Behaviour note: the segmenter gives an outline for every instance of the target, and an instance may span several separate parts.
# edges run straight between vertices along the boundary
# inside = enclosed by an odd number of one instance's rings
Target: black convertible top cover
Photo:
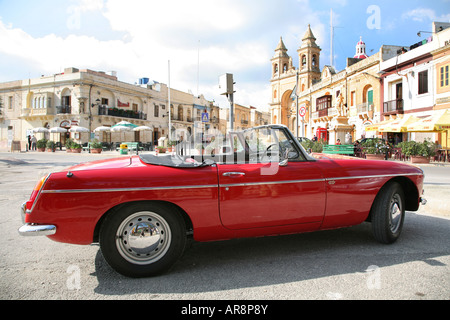
[[[214,164],[215,162],[211,160],[207,159],[203,161],[202,156],[192,157],[194,156],[186,157],[182,157],[176,154],[172,155],[158,155],[158,156],[151,154],[141,154],[140,157],[141,161],[147,164],[162,166],[172,167],[179,168],[197,168],[206,166]]]

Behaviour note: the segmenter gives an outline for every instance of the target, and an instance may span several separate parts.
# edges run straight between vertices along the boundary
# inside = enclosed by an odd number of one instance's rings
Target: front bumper
[[[23,226],[18,229],[19,234],[23,236],[47,236],[52,235],[56,233],[56,226],[52,225],[42,225],[27,223],[26,222]],[[21,207],[21,216],[23,224],[25,222],[26,208],[26,203],[23,203]]]

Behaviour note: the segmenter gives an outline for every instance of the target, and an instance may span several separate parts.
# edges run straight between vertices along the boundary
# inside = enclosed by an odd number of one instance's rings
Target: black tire
[[[161,204],[145,203],[129,204],[106,217],[101,227],[99,236],[100,248],[105,259],[111,267],[121,274],[130,277],[146,277],[155,276],[168,271],[184,252],[187,240],[185,223],[182,217],[176,212]]]
[[[405,216],[405,197],[401,185],[395,182],[390,182],[381,189],[374,202],[371,214],[372,231],[375,239],[381,243],[388,244],[395,242],[399,237],[401,233]]]

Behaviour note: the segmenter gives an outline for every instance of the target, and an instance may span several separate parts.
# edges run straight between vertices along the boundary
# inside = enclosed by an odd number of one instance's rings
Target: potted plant
[[[361,144],[363,150],[366,155],[366,159],[377,160],[381,160],[385,159],[386,152],[388,152],[391,145],[384,143],[382,139],[374,138],[376,139],[368,139]]]
[[[91,141],[90,145],[90,149],[91,153],[95,153],[100,154],[102,151],[102,144],[96,139],[95,139]]]
[[[72,146],[74,143],[74,142],[72,138],[70,138],[66,140],[65,144],[66,152],[68,153],[72,152]]]
[[[44,139],[41,139],[37,141],[36,146],[36,147],[39,152],[45,152],[45,150],[47,145],[47,141],[44,137]]]
[[[158,146],[157,148],[159,153],[166,153],[166,148],[163,146]]]
[[[301,142],[302,146],[310,153],[322,153],[323,149],[323,145],[326,144],[322,141],[324,140],[318,141],[304,140],[302,141]]]
[[[168,143],[168,150],[169,152],[173,152],[174,150],[175,145],[176,147],[177,141],[171,140],[170,140]]]
[[[406,141],[402,142],[398,145],[401,149],[403,154],[411,159],[411,163],[429,163],[432,156],[436,155],[437,149],[436,144],[427,139],[422,142],[410,141]]]
[[[71,146],[71,152],[74,153],[81,153],[82,149],[82,146],[81,145],[77,143],[73,143]]]
[[[46,144],[47,152],[55,152],[56,144],[54,141],[50,140],[48,140]]]

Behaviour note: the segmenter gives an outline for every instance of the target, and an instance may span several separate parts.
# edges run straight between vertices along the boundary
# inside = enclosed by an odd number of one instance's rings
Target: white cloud
[[[411,19],[414,21],[422,22],[427,21],[438,21],[443,22],[450,21],[450,14],[443,14],[439,17],[436,13],[435,10],[427,8],[417,8],[407,12],[402,15],[402,18],[407,19]]]
[[[267,1],[263,0],[173,0],[159,1],[137,0],[71,0],[67,10],[66,35],[62,35],[55,27],[55,32],[41,37],[34,37],[22,29],[4,24],[0,17],[0,42],[9,44],[0,48],[0,53],[19,57],[32,63],[40,74],[53,74],[66,67],[89,68],[95,70],[118,71],[119,80],[133,83],[137,78],[145,76],[157,81],[167,83],[168,77],[167,61],[171,60],[171,86],[179,90],[197,92],[197,64],[200,57],[200,91],[208,99],[222,100],[217,87],[219,75],[232,72],[239,81],[236,103],[264,107],[270,102],[270,60],[280,35],[292,46],[290,53],[297,65],[296,51],[309,22],[320,45],[327,45],[325,26],[320,23],[319,15],[311,11],[306,0]],[[94,36],[83,35],[80,28],[93,13],[103,15],[110,27],[111,34],[122,36],[113,40],[101,40]],[[253,76],[246,76],[249,71]],[[111,39],[111,35],[104,38]]]

